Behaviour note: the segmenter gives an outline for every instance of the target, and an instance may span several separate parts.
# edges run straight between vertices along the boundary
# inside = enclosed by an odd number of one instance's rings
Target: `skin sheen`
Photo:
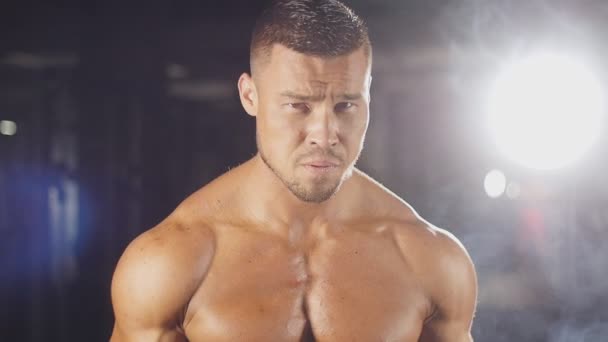
[[[422,341],[460,342],[472,341],[470,330],[476,305],[477,285],[474,267],[464,248],[453,235],[421,219],[408,204],[354,166],[361,152],[369,120],[371,64],[362,48],[343,56],[324,58],[305,55],[276,44],[268,56],[255,66],[253,75],[243,74],[238,81],[241,102],[246,112],[256,119],[258,155],[219,177],[190,196],[162,223],[138,236],[126,249],[117,266],[112,283],[112,300],[116,320],[111,338],[111,342],[144,341]]]

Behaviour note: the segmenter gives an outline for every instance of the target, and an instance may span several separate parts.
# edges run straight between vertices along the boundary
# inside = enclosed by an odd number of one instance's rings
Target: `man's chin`
[[[324,202],[328,200],[340,190],[341,182],[333,186],[325,188],[320,188],[313,186],[306,189],[290,189],[295,196],[302,201],[310,203],[320,203]]]
[[[296,194],[294,193],[299,200],[303,202],[316,204],[320,204],[330,199],[335,193],[325,194]]]

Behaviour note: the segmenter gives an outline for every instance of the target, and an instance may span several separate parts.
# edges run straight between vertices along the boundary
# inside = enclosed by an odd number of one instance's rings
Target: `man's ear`
[[[255,84],[252,77],[248,73],[243,73],[240,77],[238,81],[238,86],[241,103],[243,107],[248,114],[252,116],[257,116],[258,108],[258,96]]]

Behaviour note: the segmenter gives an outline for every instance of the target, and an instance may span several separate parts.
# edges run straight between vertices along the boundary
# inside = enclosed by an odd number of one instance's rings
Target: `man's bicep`
[[[183,342],[187,340],[181,331],[179,331],[175,325],[168,324],[150,317],[153,315],[142,314],[138,312],[138,308],[134,307],[127,312],[121,312],[120,309],[115,309],[115,321],[111,337],[109,342]],[[121,307],[121,303],[115,303],[114,307]]]
[[[115,323],[110,342],[187,342],[187,340],[183,334],[173,329],[171,330],[163,328],[132,328],[127,331],[125,331]]]
[[[459,293],[463,297],[455,301],[448,301],[444,303],[440,303],[434,316],[423,326],[423,330],[420,339],[421,342],[468,342],[473,341],[471,334],[472,323],[475,311],[476,295],[476,285],[471,284],[468,293]],[[456,291],[453,295],[458,295]]]
[[[435,311],[433,315],[424,326],[420,340],[424,342],[442,342],[446,341],[467,342],[472,341],[471,328],[476,307],[477,295],[477,280],[475,271],[472,261],[464,248],[456,238],[448,234],[445,238],[447,242],[444,246],[449,252],[442,256],[439,265],[438,286],[435,290],[434,301]]]
[[[158,248],[155,240],[142,236],[131,243],[120,259],[115,271],[112,281],[112,303],[115,319],[111,342],[152,341],[185,341],[180,335],[178,329],[186,295],[174,282],[169,270],[177,268],[171,257]]]
[[[470,324],[463,321],[460,321],[438,318],[425,325],[421,335],[419,341],[424,342],[469,342],[473,341],[470,331]]]
[[[171,342],[186,341],[180,332],[178,332],[175,325],[167,324],[165,319],[160,319],[146,311],[145,306],[134,304],[127,308],[128,303],[121,303],[119,299],[114,299],[113,304],[115,317],[115,321],[110,341],[113,342],[143,342],[162,341]]]

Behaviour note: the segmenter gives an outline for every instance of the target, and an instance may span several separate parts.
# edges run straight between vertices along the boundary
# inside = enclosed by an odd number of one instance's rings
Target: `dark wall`
[[[112,1],[5,1],[0,7],[0,120],[12,120],[19,126],[16,136],[0,135],[0,301],[2,305],[0,341],[107,341],[113,323],[109,289],[112,272],[122,251],[132,239],[167,216],[187,195],[255,153],[255,122],[241,110],[235,86],[240,73],[248,70],[248,44],[251,28],[263,1],[149,1],[140,3]],[[374,75],[370,129],[359,166],[400,195],[430,221],[455,233],[469,250],[479,272],[481,300],[473,332],[479,341],[586,341],[605,332],[606,312],[601,270],[605,269],[608,190],[603,181],[608,169],[605,136],[577,166],[544,175],[509,164],[484,141],[477,102],[484,77],[509,46],[534,45],[534,36],[559,38],[578,47],[586,45],[600,57],[608,55],[600,42],[606,35],[608,8],[601,0],[577,3],[532,1],[520,5],[498,1],[357,1],[348,2],[368,20],[374,45]],[[515,199],[488,200],[482,186],[485,171],[499,166],[530,195]],[[509,307],[510,298],[533,298]],[[600,58],[598,74],[605,75],[606,67]]]

